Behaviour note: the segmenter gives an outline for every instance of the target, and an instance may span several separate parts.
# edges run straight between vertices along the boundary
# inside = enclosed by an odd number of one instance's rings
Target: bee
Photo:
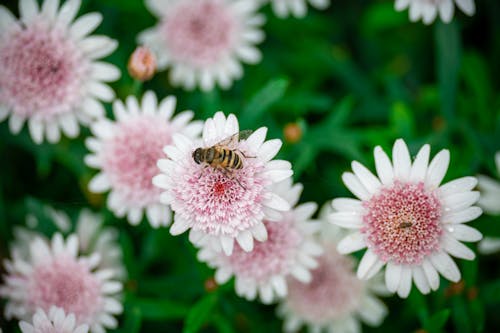
[[[194,150],[192,154],[193,160],[198,164],[205,163],[206,167],[211,167],[218,170],[226,176],[232,179],[231,175],[234,170],[242,169],[244,164],[244,159],[249,157],[235,147],[240,140],[244,140],[248,138],[252,132],[251,130],[243,130],[232,135],[215,144],[216,145],[206,148],[200,147]],[[239,185],[245,190],[244,186],[236,179]]]
[[[400,223],[399,227],[400,229],[404,229],[408,228],[412,226],[412,223],[410,222],[403,222],[401,223]]]

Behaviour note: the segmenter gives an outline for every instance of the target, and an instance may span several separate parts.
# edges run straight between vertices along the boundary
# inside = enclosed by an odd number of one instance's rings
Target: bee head
[[[197,164],[200,164],[202,160],[202,150],[201,148],[197,148],[194,152],[193,150],[192,156],[194,160]]]

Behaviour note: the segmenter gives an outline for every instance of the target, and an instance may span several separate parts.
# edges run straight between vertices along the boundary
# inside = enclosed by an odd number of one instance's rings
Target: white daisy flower
[[[133,226],[141,222],[144,212],[152,227],[169,226],[171,219],[171,212],[169,207],[159,203],[160,190],[152,185],[152,177],[157,174],[156,161],[163,157],[162,148],[166,145],[171,144],[173,135],[179,133],[189,138],[196,138],[201,131],[202,123],[198,121],[191,121],[194,115],[192,111],[184,111],[173,117],[176,101],[175,96],[170,96],[161,101],[159,105],[155,94],[149,91],[144,94],[141,105],[134,96],[128,96],[125,106],[121,101],[114,101],[113,109],[116,120],[102,119],[92,124],[91,129],[94,136],[86,140],[86,144],[91,153],[85,157],[85,164],[101,170],[89,183],[89,191],[99,193],[110,191],[107,202],[109,208],[118,217],[126,217]]]
[[[415,22],[421,19],[423,20],[424,24],[431,24],[436,18],[439,15],[442,21],[446,23],[450,23],[453,17],[455,4],[461,11],[470,16],[474,15],[475,11],[475,5],[474,0],[396,0],[395,5],[395,9],[398,11],[402,11],[409,8],[409,13],[410,21]]]
[[[147,0],[146,4],[152,13],[158,17],[159,21],[158,25],[143,32],[139,36],[139,42],[147,46],[156,53],[159,69],[164,69],[170,67],[170,80],[172,84],[190,90],[198,86],[205,91],[213,89],[216,84],[225,89],[229,88],[234,80],[242,77],[244,71],[240,62],[255,64],[261,60],[261,52],[254,46],[264,40],[264,34],[260,28],[264,21],[264,16],[255,13],[259,6],[258,1],[250,0]]]
[[[34,238],[30,244],[30,258],[24,260],[20,258],[5,261],[5,268],[7,273],[4,277],[4,284],[0,288],[0,295],[8,300],[5,309],[5,316],[9,319],[13,317],[27,321],[34,315],[39,308],[47,313],[53,305],[59,307],[66,313],[74,314],[76,321],[76,325],[88,325],[91,331],[97,333],[104,332],[105,328],[117,328],[117,319],[113,316],[122,313],[122,305],[117,299],[122,288],[122,284],[115,280],[112,270],[97,269],[101,257],[95,253],[87,257],[80,256],[78,249],[79,245],[77,236],[73,234],[65,241],[60,234],[55,234],[50,244],[42,238]]]
[[[87,124],[93,119],[101,117],[105,114],[101,101],[110,102],[114,97],[114,91],[103,82],[113,81],[119,78],[120,72],[115,66],[96,60],[112,53],[117,46],[117,42],[105,36],[89,36],[102,21],[102,15],[98,13],[91,13],[74,20],[80,6],[80,0],[68,0],[59,9],[59,0],[45,0],[40,9],[36,0],[19,0],[20,20],[16,19],[5,7],[0,6],[0,79],[0,121],[10,116],[9,126],[12,133],[19,133],[26,121],[32,138],[37,143],[41,143],[45,136],[50,143],[58,142],[62,133],[71,138],[76,137],[79,133],[79,122]]]
[[[475,258],[475,253],[459,241],[471,242],[480,240],[482,235],[475,229],[464,224],[480,216],[483,210],[473,205],[479,198],[479,192],[472,191],[478,181],[473,177],[463,177],[439,186],[448,168],[450,155],[448,150],[441,150],[429,164],[430,146],[426,144],[420,150],[412,164],[407,146],[401,138],[394,143],[392,162],[379,145],[374,150],[377,178],[367,168],[355,161],[352,164],[353,173],[345,172],[342,177],[344,183],[359,200],[347,198],[334,199],[332,203],[335,212],[330,215],[331,222],[354,231],[339,243],[338,250],[344,254],[367,248],[358,268],[357,274],[360,279],[368,279],[376,274],[386,264],[385,279],[389,291],[398,293],[399,297],[407,297],[410,291],[413,279],[418,289],[425,294],[439,287],[439,273],[449,280],[457,282],[461,276],[459,269],[450,256],[470,260]]]
[[[322,244],[325,249],[324,254],[318,258],[319,266],[312,271],[312,280],[307,284],[292,278],[288,279],[289,292],[277,309],[278,315],[284,318],[283,331],[288,332],[297,332],[303,326],[307,326],[310,333],[324,331],[331,332],[354,333],[361,332],[361,322],[371,326],[379,326],[388,313],[386,306],[376,296],[386,295],[387,291],[384,286],[382,276],[378,275],[367,281],[359,280],[354,271],[354,262],[353,258],[339,254],[336,249],[338,230],[330,230],[326,225],[322,231]]]
[[[215,281],[220,284],[227,282],[234,274],[236,294],[250,300],[259,297],[262,302],[268,304],[287,295],[287,285],[286,278],[290,275],[305,283],[311,280],[310,269],[317,267],[316,257],[322,253],[322,247],[313,239],[312,235],[319,230],[319,223],[310,220],[318,205],[311,202],[297,205],[303,188],[301,184],[292,185],[291,179],[289,178],[273,186],[274,192],[285,199],[293,209],[282,214],[281,220],[270,222],[263,220],[269,238],[264,242],[257,242],[251,252],[244,251],[239,245],[235,245],[233,252],[230,256],[215,251],[209,246],[202,247],[198,254],[198,260],[207,262],[210,267],[216,268]]]
[[[279,17],[282,18],[288,17],[290,15],[299,18],[305,17],[307,13],[307,7],[308,3],[313,7],[320,10],[326,9],[330,4],[330,0],[259,0],[265,2],[270,2],[274,13]]]
[[[500,182],[483,175],[478,175],[478,187],[481,193],[481,196],[477,204],[487,213],[493,215],[500,215]],[[492,237],[486,237],[478,244],[478,251],[483,254],[489,254],[494,253],[500,250],[500,238]],[[500,176],[500,151],[496,153],[495,158],[496,166],[498,175]]]
[[[76,326],[76,318],[74,314],[66,314],[63,309],[55,307],[51,307],[47,314],[44,310],[38,309],[34,315],[32,321],[29,323],[25,321],[21,321],[19,325],[22,333],[87,333],[89,329],[88,325],[84,324]]]
[[[262,220],[278,220],[282,217],[279,213],[290,209],[289,203],[271,190],[270,186],[291,176],[291,163],[283,160],[272,160],[278,152],[282,144],[279,139],[265,141],[267,128],[261,127],[245,139],[238,140],[239,125],[235,116],[231,114],[226,118],[222,112],[218,112],[205,122],[201,140],[192,140],[182,135],[174,135],[173,144],[165,147],[164,151],[170,159],[163,159],[158,162],[161,174],[153,178],[153,184],[164,190],[159,201],[170,206],[175,213],[174,222],[170,230],[171,234],[178,235],[189,229],[191,242],[210,241],[217,251],[222,248],[228,256],[232,253],[235,239],[244,251],[252,251],[254,243],[253,238],[264,242],[267,238],[266,227]],[[204,162],[199,164],[194,160],[194,150],[212,147],[227,139],[231,142],[222,143],[228,156],[232,154],[232,161],[241,160],[241,169],[214,168]]]

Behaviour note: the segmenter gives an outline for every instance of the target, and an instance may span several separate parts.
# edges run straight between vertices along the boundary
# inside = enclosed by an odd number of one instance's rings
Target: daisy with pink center
[[[137,99],[132,96],[128,97],[125,104],[120,101],[114,101],[113,109],[116,120],[102,119],[92,124],[91,131],[95,137],[88,138],[86,144],[91,153],[85,157],[86,164],[101,171],[89,182],[89,191],[99,193],[110,191],[107,202],[109,208],[118,217],[126,217],[133,226],[140,223],[145,213],[152,227],[169,226],[171,219],[171,212],[169,206],[161,205],[159,201],[160,190],[152,185],[152,177],[157,174],[156,162],[163,156],[162,147],[172,143],[172,138],[177,132],[191,139],[197,137],[201,131],[202,123],[197,121],[190,122],[194,115],[192,111],[184,111],[173,117],[176,101],[174,96],[167,97],[158,104],[156,96],[153,92],[145,92],[140,106]]]
[[[393,146],[392,162],[379,145],[374,152],[377,177],[355,160],[352,164],[353,173],[347,172],[342,175],[343,182],[358,199],[341,198],[333,200],[332,204],[335,212],[330,215],[331,222],[354,231],[339,243],[338,250],[344,254],[367,248],[358,268],[357,274],[360,279],[368,279],[376,274],[385,265],[385,278],[388,289],[404,298],[408,296],[413,280],[420,291],[425,294],[440,287],[439,273],[449,280],[456,282],[461,278],[460,271],[450,255],[467,260],[473,260],[476,254],[460,241],[474,242],[480,240],[482,235],[475,229],[464,224],[481,216],[482,210],[474,205],[479,198],[479,192],[472,191],[478,181],[473,177],[465,177],[454,180],[440,186],[448,168],[450,155],[448,150],[442,150],[429,162],[430,146],[426,144],[420,150],[412,164],[407,145],[402,139],[398,139]]]
[[[290,15],[299,18],[305,17],[307,13],[307,7],[308,3],[313,7],[320,10],[326,9],[330,4],[330,0],[260,0],[266,2],[270,2],[273,10],[276,15],[281,18],[287,17]]]
[[[258,1],[250,0],[174,0],[170,1],[156,0],[147,0],[146,4],[152,13],[160,19],[158,25],[143,32],[139,36],[139,41],[153,50],[156,54],[159,69],[170,68],[170,80],[172,84],[190,90],[198,86],[203,90],[212,90],[216,84],[225,89],[229,88],[234,80],[240,78],[243,74],[242,62],[252,64],[258,63],[261,58],[261,52],[254,46],[264,40],[264,35],[260,27],[264,22],[264,16],[255,13],[259,6]]]
[[[34,238],[30,244],[30,257],[25,260],[17,258],[4,262],[7,273],[4,277],[4,285],[0,287],[0,295],[7,299],[5,311],[5,316],[9,319],[13,317],[25,320],[30,320],[37,310],[41,309],[47,313],[53,306],[61,308],[64,312],[75,316],[77,326],[85,324],[89,326],[91,331],[95,333],[104,332],[106,328],[116,328],[118,322],[114,316],[122,312],[122,305],[117,299],[122,288],[122,284],[116,281],[112,270],[98,269],[100,257],[97,253],[86,257],[80,256],[78,249],[78,239],[76,235],[70,235],[65,241],[60,234],[55,234],[52,239],[50,244],[41,238]]]
[[[311,202],[299,205],[284,213],[279,221],[264,221],[268,236],[266,242],[257,242],[251,252],[244,251],[237,243],[234,247],[233,252],[229,257],[223,253],[214,251],[210,246],[204,246],[198,253],[199,260],[204,261],[211,267],[216,268],[215,281],[220,284],[227,282],[234,274],[236,294],[252,301],[258,296],[262,302],[267,304],[285,296],[287,292],[287,277],[292,276],[307,284],[311,279],[310,270],[318,266],[315,258],[323,252],[321,246],[313,239],[312,235],[319,230],[319,223],[310,220],[316,209],[316,204]],[[292,208],[296,206],[303,188],[301,184],[292,185],[290,178],[273,186],[274,191],[288,202]]]
[[[47,314],[44,310],[38,309],[34,315],[32,321],[29,323],[25,321],[21,321],[19,325],[22,333],[87,333],[89,329],[88,325],[84,324],[76,326],[76,318],[74,314],[65,314],[64,310],[56,307],[51,307]]]
[[[76,137],[79,133],[79,123],[87,124],[92,120],[104,116],[104,108],[101,103],[111,101],[114,97],[114,91],[103,82],[113,81],[119,78],[120,72],[115,66],[96,60],[110,54],[117,46],[116,42],[105,36],[88,36],[102,22],[102,14],[91,13],[74,20],[80,6],[80,0],[68,0],[59,8],[59,0],[45,0],[40,9],[36,0],[19,0],[20,20],[16,19],[6,8],[0,5],[0,83],[0,121],[9,117],[9,126],[12,133],[19,133],[26,121],[32,138],[37,143],[41,143],[45,136],[49,142],[58,142],[62,133],[71,138]]]
[[[205,122],[201,140],[192,140],[183,135],[174,135],[172,144],[165,147],[164,151],[169,158],[160,160],[157,165],[162,172],[153,179],[153,184],[164,190],[159,201],[166,205],[170,205],[175,214],[174,223],[170,230],[171,234],[178,235],[190,229],[190,240],[195,243],[209,242],[218,252],[222,248],[228,256],[232,253],[235,239],[244,251],[252,251],[254,244],[254,238],[261,242],[267,240],[267,231],[263,220],[279,220],[282,212],[289,210],[290,206],[288,202],[272,190],[271,185],[292,176],[291,163],[283,160],[272,160],[278,152],[282,144],[279,139],[265,141],[267,128],[261,127],[244,140],[237,141],[228,148],[242,157],[242,169],[226,171],[212,167],[205,163],[198,164],[194,161],[193,152],[198,148],[209,148],[240,132],[239,125],[235,115],[231,114],[226,118],[222,112],[218,112]]]
[[[475,4],[474,0],[396,0],[395,5],[395,9],[398,11],[402,11],[409,8],[409,13],[410,21],[415,22],[421,19],[426,24],[430,24],[435,20],[438,15],[444,23],[450,23],[453,17],[455,8],[455,4],[461,11],[470,16],[474,15],[475,11]]]

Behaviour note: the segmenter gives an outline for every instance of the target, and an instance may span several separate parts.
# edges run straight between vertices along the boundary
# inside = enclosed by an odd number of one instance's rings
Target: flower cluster
[[[114,229],[103,227],[99,217],[87,210],[83,210],[78,219],[75,233],[70,234],[65,238],[58,232],[50,239],[35,231],[28,229],[17,229],[18,240],[11,245],[12,259],[5,261],[5,268],[7,273],[4,277],[4,283],[0,288],[0,296],[6,298],[5,317],[23,320],[20,324],[22,332],[76,332],[81,333],[89,331],[102,333],[107,328],[117,328],[117,321],[114,316],[122,313],[122,305],[120,299],[122,284],[119,280],[126,276],[121,257],[121,249],[117,243]],[[53,220],[67,218],[64,213],[54,211]]]

